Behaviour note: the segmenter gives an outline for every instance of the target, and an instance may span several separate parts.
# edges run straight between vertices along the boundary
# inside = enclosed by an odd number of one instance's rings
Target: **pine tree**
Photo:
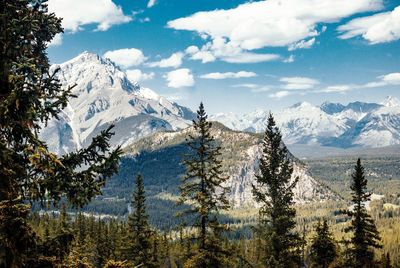
[[[47,10],[46,0],[37,1],[27,0],[1,0],[0,6],[0,167],[0,251],[5,251],[7,257],[0,260],[7,267],[23,267],[28,257],[35,258],[30,251],[34,246],[36,239],[26,221],[30,208],[22,201],[52,201],[57,203],[63,195],[75,206],[80,206],[88,202],[99,193],[106,180],[116,172],[121,152],[119,148],[111,152],[109,142],[112,135],[111,127],[102,132],[88,147],[60,157],[48,151],[46,144],[37,137],[41,127],[67,106],[68,98],[73,96],[71,86],[63,90],[55,72],[50,73],[46,47],[56,34],[62,32],[61,20]]]
[[[181,216],[194,215],[195,221],[192,226],[198,234],[194,238],[198,243],[198,249],[186,263],[184,267],[221,267],[224,257],[228,252],[223,249],[220,237],[221,232],[225,227],[218,222],[217,214],[220,210],[230,208],[226,197],[227,189],[223,185],[229,178],[222,175],[222,163],[220,159],[221,153],[221,147],[217,143],[211,132],[212,123],[207,121],[207,116],[202,103],[201,103],[197,112],[197,120],[193,120],[193,124],[195,135],[189,134],[187,140],[187,144],[191,153],[187,155],[183,162],[186,167],[186,173],[183,179],[180,188],[181,193],[180,204],[189,203],[191,208],[179,214]]]
[[[358,158],[353,175],[352,176],[352,183],[351,185],[353,209],[344,211],[348,216],[352,217],[351,225],[345,229],[345,232],[352,232],[351,240],[346,242],[350,244],[345,255],[349,257],[347,261],[353,267],[359,268],[368,267],[373,267],[374,259],[374,248],[383,248],[379,243],[380,237],[373,220],[368,213],[365,207],[365,202],[370,200],[371,195],[367,190],[367,180],[364,174],[364,168],[361,164],[361,160]]]
[[[337,255],[336,245],[331,233],[330,233],[328,224],[325,218],[321,224],[320,220],[316,226],[316,235],[313,239],[310,249],[310,253],[311,261],[314,266],[315,267],[328,268],[331,263],[333,262]]]
[[[281,133],[276,125],[272,114],[269,115],[267,127],[263,141],[263,152],[260,161],[260,174],[255,176],[257,184],[253,186],[253,193],[255,200],[259,202],[261,206],[259,213],[259,227],[261,234],[266,242],[264,249],[265,252],[264,261],[267,267],[297,267],[301,261],[300,247],[302,242],[300,236],[293,231],[296,224],[295,220],[296,212],[293,206],[293,189],[298,181],[297,177],[293,182],[291,179],[293,168],[289,158],[287,148],[283,145]]]
[[[132,208],[133,210],[128,219],[128,252],[127,257],[132,261],[135,266],[141,265],[144,267],[157,267],[151,258],[151,253],[152,247],[151,243],[152,231],[149,223],[149,219],[148,215],[146,211],[146,201],[144,185],[142,175],[137,175],[135,182],[135,189],[133,193],[132,200]]]

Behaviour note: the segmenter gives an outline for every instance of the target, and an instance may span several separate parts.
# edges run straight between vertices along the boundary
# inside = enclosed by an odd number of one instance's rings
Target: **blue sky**
[[[325,101],[346,103],[357,100],[373,102],[380,102],[385,96],[390,95],[400,98],[400,5],[394,0],[270,0],[265,1],[203,0],[189,1],[183,0],[49,0],[49,9],[64,19],[65,34],[58,36],[48,49],[49,56],[52,63],[60,63],[70,59],[87,50],[109,57],[126,70],[132,79],[140,80],[139,83],[183,105],[195,109],[200,101],[204,102],[209,113],[227,112],[246,113],[258,108],[276,111],[300,101],[307,101],[317,105]]]

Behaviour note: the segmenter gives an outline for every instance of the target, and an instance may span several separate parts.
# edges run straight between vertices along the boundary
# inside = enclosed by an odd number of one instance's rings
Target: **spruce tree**
[[[300,248],[302,242],[300,236],[293,230],[296,224],[295,220],[296,212],[293,207],[294,203],[293,198],[293,189],[297,183],[298,177],[293,182],[291,179],[293,168],[289,158],[288,152],[282,141],[282,137],[271,113],[268,119],[268,124],[264,135],[262,156],[260,160],[260,174],[255,176],[256,183],[253,187],[253,194],[256,200],[261,206],[259,212],[259,230],[265,242],[264,251],[265,256],[263,262],[268,267],[297,267],[300,263],[301,259]]]
[[[4,263],[6,267],[23,267],[28,257],[35,258],[30,251],[34,246],[36,239],[26,221],[30,208],[24,201],[53,201],[57,203],[63,195],[75,206],[80,206],[88,202],[99,193],[103,183],[117,171],[120,149],[110,150],[109,141],[112,135],[111,128],[104,130],[88,147],[61,157],[49,152],[45,142],[38,138],[39,131],[50,119],[56,117],[67,105],[69,97],[73,97],[72,90],[73,86],[62,89],[55,72],[50,72],[46,49],[47,45],[57,33],[62,32],[61,20],[47,10],[46,0],[37,1],[29,0],[1,0],[0,5],[0,165],[0,250],[6,252],[6,258],[0,259],[0,263]]]
[[[329,227],[326,219],[324,219],[321,224],[320,220],[316,226],[316,235],[313,239],[310,249],[310,255],[311,259],[312,267],[328,268],[330,264],[334,261],[337,255],[337,250],[335,242],[330,231],[329,232]]]
[[[133,262],[134,266],[142,265],[144,267],[156,267],[156,265],[153,261],[151,257],[152,244],[151,243],[152,231],[149,223],[149,219],[148,215],[146,211],[146,201],[144,185],[142,175],[137,175],[135,182],[135,189],[132,196],[132,212],[129,216],[128,221],[128,244],[127,251],[128,249],[127,257]]]
[[[351,225],[345,229],[345,232],[352,232],[351,240],[346,242],[349,246],[346,253],[348,264],[356,268],[373,267],[374,259],[374,249],[383,247],[380,244],[380,237],[374,222],[368,213],[365,206],[365,202],[369,201],[371,194],[367,190],[367,180],[364,173],[364,168],[361,164],[361,160],[358,158],[353,175],[352,176],[352,184],[351,184],[353,208],[345,211],[346,214],[352,218]]]
[[[193,121],[194,134],[188,134],[187,143],[190,153],[187,154],[183,162],[186,167],[186,173],[183,178],[180,188],[181,196],[179,204],[187,203],[191,207],[187,210],[183,211],[180,215],[191,216],[195,219],[191,226],[196,232],[194,239],[198,244],[198,248],[186,262],[185,267],[221,267],[225,256],[228,252],[223,249],[222,243],[220,237],[221,232],[225,227],[218,222],[217,214],[220,210],[229,208],[229,204],[226,196],[227,188],[222,185],[228,180],[228,177],[222,175],[221,148],[211,133],[212,122],[207,121],[207,116],[202,102],[197,112],[197,119]]]

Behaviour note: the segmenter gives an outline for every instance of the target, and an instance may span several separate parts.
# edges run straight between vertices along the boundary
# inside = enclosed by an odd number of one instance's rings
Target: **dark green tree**
[[[271,113],[268,118],[268,122],[263,141],[263,149],[262,156],[260,160],[260,174],[256,176],[256,183],[253,187],[253,194],[256,200],[261,206],[259,213],[259,232],[265,242],[264,251],[264,259],[263,263],[268,267],[296,267],[300,264],[301,258],[301,245],[302,241],[298,233],[293,230],[296,224],[295,220],[296,212],[294,208],[293,189],[299,179],[291,180],[293,169],[288,152],[282,141],[282,137]]]
[[[142,265],[144,267],[156,267],[156,263],[152,260],[151,256],[152,247],[151,240],[153,233],[150,226],[149,222],[149,218],[146,209],[146,201],[144,185],[142,175],[137,175],[135,182],[135,189],[132,196],[132,212],[129,216],[128,221],[128,238],[127,257],[133,262],[134,266]]]
[[[315,267],[328,268],[330,264],[334,261],[337,255],[337,251],[336,244],[329,229],[329,227],[326,218],[321,222],[319,221],[316,226],[316,236],[312,239],[312,243],[310,249],[310,256],[311,262],[314,268]]]
[[[71,91],[73,86],[68,88],[62,88],[56,77],[56,72],[49,73],[49,63],[46,52],[47,45],[57,33],[62,32],[61,20],[47,10],[46,1],[20,0],[1,0],[0,6],[0,172],[0,252],[4,251],[6,257],[0,259],[0,267],[3,263],[7,267],[24,267],[28,257],[35,258],[32,250],[37,240],[26,220],[31,208],[24,201],[51,201],[57,203],[63,195],[75,206],[81,206],[98,194],[105,181],[117,171],[121,149],[110,150],[109,141],[112,135],[111,127],[96,136],[88,147],[60,157],[48,151],[46,143],[38,138],[39,130],[52,118],[57,118],[58,113],[67,106],[69,96],[73,96]]]
[[[182,215],[194,217],[194,221],[191,227],[197,232],[193,239],[198,242],[198,247],[186,263],[186,267],[221,267],[223,262],[224,257],[228,252],[223,248],[220,236],[224,226],[219,223],[217,215],[220,210],[229,208],[229,204],[226,196],[227,188],[222,185],[230,178],[222,175],[221,148],[211,133],[212,123],[207,121],[207,116],[202,103],[201,103],[197,112],[197,119],[193,121],[194,134],[188,134],[187,142],[190,152],[185,158],[183,162],[186,167],[186,173],[182,180],[182,184],[180,187],[181,196],[179,204],[187,203],[191,207],[178,215]]]
[[[352,184],[351,184],[353,208],[345,211],[346,214],[352,218],[351,225],[345,229],[345,232],[351,232],[352,234],[350,241],[345,241],[349,246],[346,252],[347,260],[348,264],[355,268],[373,267],[374,263],[374,248],[383,248],[380,244],[380,236],[373,220],[368,213],[365,206],[365,202],[369,201],[371,195],[367,190],[367,180],[364,174],[364,168],[361,164],[361,160],[358,158],[352,177]]]

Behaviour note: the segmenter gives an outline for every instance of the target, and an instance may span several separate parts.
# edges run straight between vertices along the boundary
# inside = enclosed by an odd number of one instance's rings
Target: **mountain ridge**
[[[274,115],[277,123],[280,128],[283,135],[283,140],[288,144],[305,144],[326,146],[342,148],[358,147],[373,148],[400,144],[400,101],[389,95],[382,103],[367,103],[358,101],[349,103],[345,105],[338,103],[324,102],[319,106],[311,104],[307,102],[300,102],[282,110]],[[258,109],[255,111],[241,116],[233,113],[221,113],[211,116],[210,119],[221,122],[231,128],[239,130],[262,133],[266,127],[269,111]]]

